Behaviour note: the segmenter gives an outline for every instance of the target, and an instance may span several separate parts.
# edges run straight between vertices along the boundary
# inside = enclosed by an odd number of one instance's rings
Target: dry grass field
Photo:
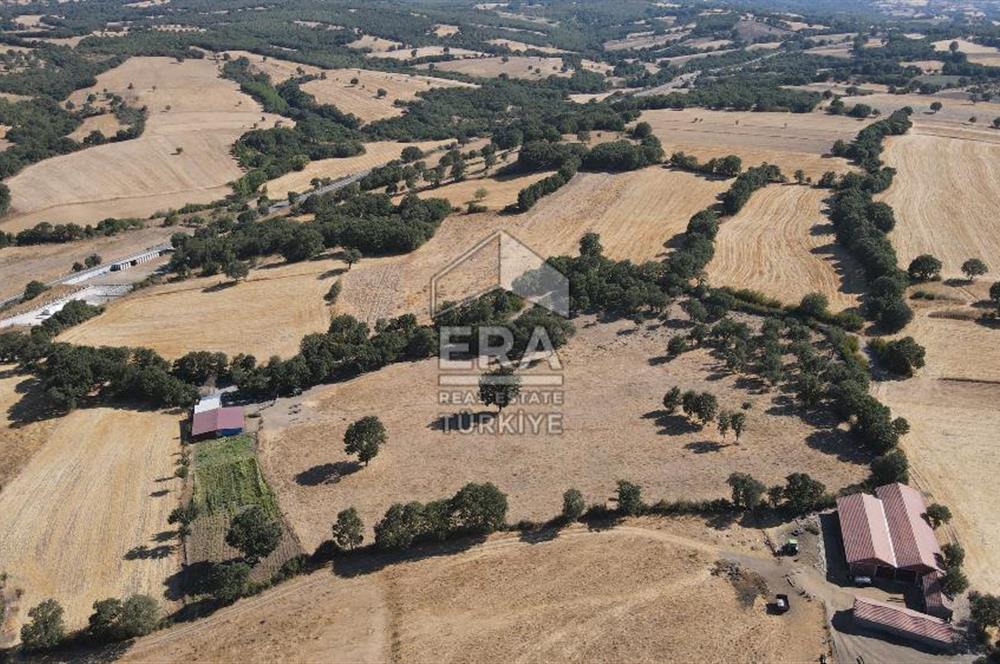
[[[444,185],[440,187],[426,190],[418,193],[421,198],[442,198],[447,200],[457,209],[465,209],[468,204],[473,202],[486,207],[490,211],[500,211],[507,205],[516,203],[519,190],[552,174],[552,172],[542,172],[512,177],[494,176],[475,178]],[[486,190],[486,196],[478,200],[475,195],[481,189]]]
[[[850,140],[864,125],[863,121],[817,113],[805,114],[712,111],[702,109],[644,111],[640,119],[650,123],[668,155],[676,151],[684,151],[703,160],[735,153],[742,158],[745,167],[766,162],[778,165],[789,176],[797,169],[802,169],[809,177],[818,178],[826,171],[846,172],[852,168],[845,159],[826,156],[837,139]]]
[[[556,54],[568,52],[566,50],[548,46],[541,46],[524,42],[508,39],[499,38],[487,40],[486,43],[498,46],[505,46],[514,52],[521,52],[530,50],[534,50],[549,54]]]
[[[145,132],[139,139],[104,145],[53,158],[31,166],[7,181],[12,193],[12,213],[0,226],[9,232],[44,222],[91,222],[108,217],[147,216],[161,209],[220,199],[230,191],[227,183],[243,174],[230,153],[233,141],[256,124],[271,126],[279,117],[262,114],[258,104],[239,91],[235,83],[219,78],[216,65],[208,60],[186,60],[181,64],[170,58],[138,57],[99,76],[95,88],[76,91],[70,98],[79,105],[90,90],[109,90],[123,96],[131,105],[149,107],[150,115]]]
[[[293,171],[267,183],[267,193],[272,198],[285,198],[289,191],[302,192],[312,188],[311,181],[316,178],[331,178],[335,180],[377,167],[399,158],[403,149],[408,146],[413,145],[425,151],[429,151],[449,144],[454,141],[431,141],[416,143],[384,142],[365,143],[366,154],[353,157],[325,159],[309,162],[302,171]]]
[[[483,78],[494,78],[506,73],[511,78],[539,80],[547,78],[552,75],[563,76],[571,75],[561,71],[563,64],[562,59],[558,57],[524,56],[510,56],[505,63],[502,57],[477,58],[435,63],[435,68],[447,71],[452,71]]]
[[[102,114],[93,116],[86,118],[80,126],[68,136],[74,140],[81,142],[94,131],[100,132],[106,138],[112,138],[122,126],[115,115],[112,113],[104,113]]]
[[[177,626],[138,641],[124,657],[124,661],[272,661],[275,657],[298,661],[339,660],[357,662],[420,661],[462,662],[493,661],[627,661],[642,662],[813,661],[827,651],[821,605],[800,601],[786,616],[768,616],[759,599],[753,607],[742,607],[730,582],[709,572],[717,554],[714,548],[647,524],[591,533],[578,527],[563,531],[556,539],[538,543],[521,542],[511,535],[497,535],[471,549],[400,562],[380,570],[344,578],[323,570],[243,601],[195,624]]]
[[[864,287],[863,275],[848,254],[837,245],[829,223],[822,211],[829,191],[793,185],[772,185],[753,194],[742,211],[722,224],[716,242],[716,252],[707,269],[709,280],[713,285],[755,289],[789,304],[798,303],[802,296],[815,291],[829,297],[832,310],[837,311],[858,305],[858,298]]]
[[[983,133],[991,133],[995,140],[1000,141],[999,131],[987,129],[993,118],[1000,116],[1000,103],[992,102],[972,102],[966,98],[957,98],[940,94],[931,96],[911,94],[897,95],[885,93],[843,98],[846,105],[862,102],[880,110],[884,116],[907,106],[915,110],[912,119],[916,127],[910,133],[919,133],[925,130],[973,131],[976,126],[968,121],[973,117],[977,117],[977,123]],[[930,104],[937,101],[944,105],[940,111],[934,112],[930,110]],[[954,133],[958,138],[965,134]]]
[[[1000,137],[995,137],[996,142],[960,139],[916,133],[919,129],[908,134],[888,140],[883,160],[898,171],[891,188],[880,197],[894,207],[898,224],[890,236],[899,256],[900,264],[904,269],[915,256],[930,252],[944,263],[943,277],[959,277],[961,263],[971,257],[978,257],[990,264],[1000,260]]]
[[[433,499],[450,495],[468,481],[491,481],[509,494],[511,521],[548,518],[560,509],[562,492],[572,486],[581,489],[588,503],[606,501],[613,493],[616,479],[629,479],[643,486],[649,499],[712,498],[728,494],[725,480],[734,469],[749,472],[770,486],[792,472],[806,470],[833,490],[864,478],[867,466],[848,462],[842,457],[855,447],[833,427],[815,428],[793,415],[783,414],[772,393],[753,394],[735,387],[736,378],[717,374],[721,364],[700,350],[666,363],[661,361],[671,331],[656,325],[637,329],[629,322],[594,324],[579,319],[577,336],[560,352],[565,399],[564,406],[520,405],[511,409],[533,414],[562,413],[563,434],[537,431],[515,436],[480,431],[463,434],[441,430],[441,421],[463,410],[479,411],[482,407],[439,404],[437,360],[395,365],[348,382],[315,389],[296,401],[281,400],[264,414],[260,456],[266,474],[294,531],[308,551],[328,537],[331,515],[350,506],[356,507],[369,530],[392,502]],[[723,408],[738,408],[746,399],[754,402],[747,431],[739,444],[720,440],[716,431],[692,429],[662,412],[661,397],[672,386],[714,392]],[[388,430],[389,443],[369,467],[355,469],[339,444],[348,423],[368,414],[378,414]],[[543,373],[547,366],[530,369],[529,374]]]
[[[409,101],[418,98],[416,93],[442,87],[472,87],[471,84],[428,76],[422,76],[357,69],[326,70],[327,78],[310,81],[302,86],[303,90],[315,96],[318,102],[334,104],[341,111],[351,113],[366,122],[402,115],[404,110],[395,104],[396,100]],[[379,89],[386,91],[386,95],[378,98]],[[356,85],[351,82],[355,78],[359,80]]]
[[[69,273],[74,262],[83,262],[87,256],[95,253],[101,256],[106,262],[132,254],[166,241],[179,229],[156,226],[122,233],[111,237],[102,237],[67,243],[5,248],[0,251],[0,300],[22,292],[27,282],[34,279],[45,283]]]
[[[26,423],[19,422],[12,414],[29,408],[41,398],[38,382],[29,375],[15,373],[15,365],[0,365],[0,495],[47,439],[55,421],[48,420]]]
[[[147,288],[110,304],[104,314],[67,331],[59,339],[79,344],[141,346],[152,348],[171,359],[193,350],[221,351],[229,354],[250,353],[264,361],[272,355],[287,357],[297,353],[301,338],[307,334],[325,330],[329,321],[329,310],[322,297],[329,289],[337,269],[345,267],[343,263],[326,257],[295,264],[277,263],[253,270],[248,280],[235,285],[224,276],[199,278]]]
[[[621,39],[611,40],[603,44],[603,48],[608,51],[613,51],[637,49],[643,49],[670,44],[678,41],[686,37],[689,32],[684,30],[680,30],[662,35],[656,35],[652,33],[635,33]]]
[[[952,41],[957,41],[959,47],[959,51],[966,54],[967,58],[970,63],[978,64],[988,66],[1000,66],[1000,49],[975,43],[964,39],[957,40],[943,40],[932,43],[936,51],[943,52],[948,52]]]
[[[233,59],[242,58],[249,60],[253,69],[268,75],[274,84],[281,83],[294,76],[299,76],[305,74],[318,74],[324,70],[318,67],[276,58],[263,56],[247,51],[234,50],[221,53],[212,57],[220,58],[227,54]]]
[[[389,59],[403,61],[407,61],[420,58],[445,55],[446,54],[461,59],[466,58],[479,57],[485,55],[481,52],[457,47],[448,47],[435,45],[412,48],[407,48],[391,51],[367,53],[365,57]]]
[[[50,597],[58,600],[65,609],[67,628],[83,628],[95,600],[144,592],[158,598],[166,608],[164,581],[180,568],[174,529],[166,523],[168,514],[177,505],[180,480],[173,477],[179,451],[179,418],[175,415],[97,408],[78,410],[54,422],[46,442],[0,494],[0,558],[13,586],[25,589],[21,604],[25,610]]]
[[[379,53],[391,51],[398,49],[405,45],[399,42],[371,35],[362,35],[356,40],[348,44],[348,47],[359,50],[364,50]]]

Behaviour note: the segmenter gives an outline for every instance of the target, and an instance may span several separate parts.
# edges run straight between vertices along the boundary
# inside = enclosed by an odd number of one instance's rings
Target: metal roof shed
[[[881,501],[873,496],[860,493],[837,498],[837,510],[847,562],[851,565],[866,565],[896,568],[896,557],[885,512]]]
[[[243,409],[239,407],[225,407],[194,414],[192,421],[191,434],[193,438],[201,438],[209,436],[230,436],[242,433],[244,426]]]
[[[944,649],[952,646],[956,639],[956,632],[949,624],[938,618],[902,607],[862,597],[855,597],[853,611],[855,621],[863,626]]]
[[[924,573],[938,570],[941,551],[932,528],[924,517],[926,508],[922,495],[915,488],[899,483],[876,487],[876,494],[883,504],[899,568]]]

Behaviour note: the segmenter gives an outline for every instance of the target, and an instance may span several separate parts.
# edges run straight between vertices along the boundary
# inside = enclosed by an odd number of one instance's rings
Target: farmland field
[[[436,69],[458,72],[478,77],[489,78],[497,77],[501,74],[507,74],[510,78],[533,79],[544,79],[551,75],[564,76],[570,75],[561,71],[563,63],[561,58],[557,57],[523,56],[510,56],[505,63],[502,57],[479,58],[442,62],[436,64]]]
[[[457,209],[465,208],[470,202],[476,202],[491,211],[498,211],[509,205],[517,202],[518,191],[552,174],[552,172],[540,172],[512,177],[492,176],[468,179],[425,190],[417,194],[422,198],[442,198],[448,200]],[[474,195],[481,189],[486,190],[486,198],[478,199]]]
[[[888,140],[884,160],[899,171],[892,186],[881,198],[894,207],[898,224],[890,236],[898,254],[901,267],[905,268],[915,256],[925,253],[934,254],[944,264],[943,277],[961,276],[960,266],[967,258],[978,257],[990,264],[1000,259],[1000,141],[957,140],[939,136],[914,133]],[[961,190],[962,196],[952,195]]]
[[[329,289],[334,277],[331,272],[344,265],[338,261],[322,258],[312,261],[293,264],[276,263],[253,271],[247,281],[234,285],[225,277],[207,277],[147,288],[111,304],[105,313],[65,332],[59,339],[79,344],[141,346],[151,348],[172,359],[192,350],[211,350],[232,354],[246,352],[264,360],[274,354],[287,357],[297,352],[301,338],[307,334],[325,330],[329,319],[329,310],[322,297]]]
[[[741,212],[722,223],[716,242],[716,254],[707,269],[710,283],[714,285],[754,289],[788,304],[797,304],[804,294],[818,292],[827,296],[834,311],[857,305],[864,283],[858,267],[846,252],[838,246],[829,223],[823,213],[823,199],[829,195],[826,190],[790,185],[772,185],[753,194]]]
[[[7,231],[15,231],[43,221],[87,223],[110,217],[146,217],[154,212],[192,202],[207,202],[224,197],[229,191],[227,183],[243,174],[229,151],[236,138],[255,125],[271,126],[279,117],[261,113],[259,105],[238,90],[236,83],[219,78],[216,65],[209,60],[186,60],[181,64],[169,58],[132,58],[124,64],[99,76],[95,91],[107,89],[121,95],[133,106],[149,106],[150,114],[144,134],[138,139],[98,146],[36,163],[7,181],[12,193],[12,213],[0,226]],[[80,105],[90,90],[75,92],[70,98]]]
[[[789,176],[798,168],[815,179],[827,171],[844,172],[852,168],[844,159],[826,156],[837,139],[849,141],[864,126],[863,122],[849,118],[816,113],[804,114],[732,112],[697,109],[644,111],[640,119],[651,124],[654,132],[660,139],[668,155],[676,151],[683,151],[702,160],[732,154],[742,157],[745,167],[766,162],[777,165]]]
[[[726,478],[735,468],[751,474],[769,485],[804,467],[833,490],[864,478],[867,467],[850,462],[853,446],[834,427],[812,426],[772,408],[775,394],[750,394],[735,387],[735,378],[715,375],[720,363],[699,350],[667,363],[660,362],[670,333],[660,324],[636,329],[631,323],[599,324],[577,321],[577,335],[560,353],[567,402],[560,408],[565,431],[560,435],[543,431],[516,436],[441,431],[441,418],[454,415],[464,408],[439,404],[436,388],[440,371],[436,360],[393,366],[348,382],[315,389],[293,403],[282,399],[264,414],[260,456],[266,474],[295,533],[308,551],[329,536],[331,514],[354,505],[369,528],[394,501],[429,500],[452,494],[468,481],[491,481],[509,494],[510,520],[548,518],[559,509],[562,492],[575,485],[589,502],[603,502],[613,494],[616,479],[625,478],[641,484],[651,500],[720,497]],[[721,441],[714,431],[689,430],[672,417],[660,418],[662,394],[675,384],[684,389],[709,390],[718,396],[722,407],[737,408],[747,399],[754,401],[747,432],[740,444]],[[388,428],[389,442],[369,467],[356,468],[341,449],[342,432],[351,421],[376,413]],[[544,414],[553,406],[523,405],[524,412]],[[301,411],[289,411],[291,404],[302,402]]]
[[[23,422],[24,417],[12,418],[12,412],[23,412],[27,409],[36,408],[42,404],[39,382],[29,375],[15,373],[15,365],[0,365],[0,492],[6,489],[9,483],[45,443],[55,423],[50,420]]]
[[[742,607],[730,582],[709,572],[717,550],[665,529],[639,521],[637,526],[594,533],[574,527],[550,541],[528,544],[510,535],[498,535],[471,549],[397,563],[381,570],[344,577],[320,571],[239,603],[197,624],[178,626],[138,641],[125,656],[125,661],[180,660],[202,657],[213,660],[268,661],[278,657],[307,661],[334,658],[360,662],[405,661],[650,661],[738,661],[747,656],[755,661],[813,661],[826,651],[822,606],[802,600],[791,613],[780,617],[767,615],[760,600],[751,608]]]
[[[26,609],[49,597],[57,599],[65,609],[69,628],[84,627],[94,601],[138,592],[153,595],[166,607],[164,581],[180,568],[174,528],[167,524],[167,515],[178,503],[180,480],[173,477],[179,451],[179,417],[171,414],[98,408],[75,411],[54,423],[46,441],[0,495],[0,557],[13,585],[26,591],[20,605]]]

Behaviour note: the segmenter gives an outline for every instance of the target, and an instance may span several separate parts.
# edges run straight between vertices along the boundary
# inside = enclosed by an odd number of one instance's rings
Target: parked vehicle
[[[853,580],[854,584],[858,587],[868,587],[872,585],[872,581],[871,577],[863,576],[856,576]]]
[[[787,612],[790,608],[790,603],[789,598],[787,594],[776,594],[775,607],[777,613],[783,613]]]

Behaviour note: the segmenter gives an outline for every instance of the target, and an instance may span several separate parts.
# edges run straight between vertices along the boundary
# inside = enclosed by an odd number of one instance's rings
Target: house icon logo
[[[546,262],[545,258],[506,231],[496,231],[476,244],[432,277],[430,287],[430,313],[432,317],[500,288],[513,293],[560,316],[569,317],[569,281],[564,275]]]

